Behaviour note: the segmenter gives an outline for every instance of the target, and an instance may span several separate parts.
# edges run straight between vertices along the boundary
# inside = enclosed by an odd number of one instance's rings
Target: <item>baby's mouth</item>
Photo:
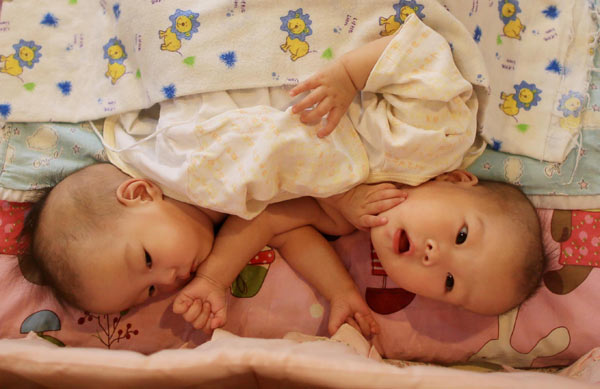
[[[393,245],[393,249],[396,254],[402,254],[410,250],[410,241],[404,229],[400,229],[395,232],[394,236]]]

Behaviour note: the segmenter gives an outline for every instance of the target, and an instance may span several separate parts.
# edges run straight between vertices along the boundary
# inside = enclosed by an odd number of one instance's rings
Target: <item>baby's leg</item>
[[[334,334],[344,321],[350,324],[363,333],[366,337],[379,332],[379,327],[365,302],[360,295],[355,284],[335,251],[323,236],[311,226],[304,226],[276,236],[268,243],[271,247],[276,248],[291,267],[301,275],[325,297],[330,303],[330,313],[328,327],[330,334]]]

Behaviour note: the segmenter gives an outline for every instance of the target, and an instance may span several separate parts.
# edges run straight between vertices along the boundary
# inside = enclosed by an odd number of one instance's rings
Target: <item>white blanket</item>
[[[344,0],[325,2],[320,0],[256,2],[236,1],[160,0],[84,1],[21,0],[2,3],[0,29],[0,121],[81,121],[148,107],[161,100],[208,91],[275,86],[297,82],[340,54],[382,35],[393,33],[410,13],[415,13],[427,24],[451,42],[459,70],[470,68],[468,58],[484,54],[489,66],[494,65],[487,121],[481,116],[480,125],[488,142],[499,149],[554,161],[564,159],[580,126],[580,115],[591,59],[586,53],[593,28],[585,0],[562,2],[552,5],[546,0],[491,0],[484,2],[446,1],[445,8],[434,0],[364,1]],[[459,39],[457,31],[465,32],[465,24],[476,41]],[[487,75],[481,74],[471,83],[488,86]],[[533,96],[518,98],[521,91],[531,92]],[[447,7],[462,23],[447,12]]]

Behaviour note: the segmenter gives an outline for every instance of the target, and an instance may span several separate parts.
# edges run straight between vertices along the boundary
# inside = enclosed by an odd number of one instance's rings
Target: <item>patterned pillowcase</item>
[[[1,128],[0,159],[3,163],[3,168],[0,174],[0,186],[3,190],[0,195],[3,199],[26,201],[31,200],[37,190],[53,186],[62,178],[73,172],[91,164],[107,160],[103,145],[93,131],[88,123],[7,123]],[[20,198],[12,197],[15,191],[23,191]],[[100,121],[96,126],[102,126]]]
[[[600,314],[600,308],[596,302],[600,293],[600,273],[597,269],[600,256],[600,212],[543,210],[539,212],[543,222],[545,250],[552,263],[539,293],[526,303],[512,311],[500,316],[482,316],[413,295],[396,287],[375,264],[368,234],[361,232],[338,239],[334,244],[383,329],[375,341],[387,358],[450,363],[477,362],[493,362],[519,367],[537,367],[569,364],[600,343],[600,337],[595,324]],[[172,295],[156,298],[149,304],[112,315],[98,315],[61,305],[46,288],[29,282],[22,275],[15,255],[24,248],[15,242],[29,204],[0,202],[0,249],[4,255],[0,255],[0,283],[5,286],[0,305],[0,338],[20,338],[32,330],[42,338],[59,345],[125,349],[150,353],[167,348],[192,347],[207,341],[209,337],[194,329],[171,311]],[[241,336],[279,338],[292,330],[313,335],[326,335],[327,303],[299,277],[275,251],[267,249],[256,255],[234,282],[225,329]]]
[[[563,163],[541,161],[527,157],[494,150],[495,146],[489,146],[482,155],[468,169],[480,178],[485,179],[508,182],[519,186],[532,200],[537,207],[570,209],[597,208],[600,201],[598,197],[600,193],[600,171],[598,160],[600,153],[600,88],[600,73],[592,72],[588,93],[589,102],[575,116],[582,124],[581,135]],[[600,66],[600,56],[596,52],[595,66]],[[580,94],[572,96],[583,103],[584,97]],[[564,113],[564,118],[575,117],[573,113]],[[557,109],[560,109],[560,102],[557,102]]]

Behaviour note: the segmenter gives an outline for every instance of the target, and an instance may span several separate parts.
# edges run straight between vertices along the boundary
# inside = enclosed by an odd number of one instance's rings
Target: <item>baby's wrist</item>
[[[330,302],[338,299],[342,300],[346,300],[350,295],[355,294],[360,295],[356,286],[353,281],[351,282],[336,288],[330,296],[323,296]]]
[[[338,61],[344,73],[345,73],[353,88],[355,93],[357,93],[362,89],[357,86],[357,84],[353,78],[351,73],[349,69],[351,68],[350,63],[351,59],[348,55],[344,54]]]
[[[229,288],[229,285],[217,279],[205,274],[198,272],[197,271],[195,278],[204,280],[208,282],[215,287],[221,290],[225,290]]]

